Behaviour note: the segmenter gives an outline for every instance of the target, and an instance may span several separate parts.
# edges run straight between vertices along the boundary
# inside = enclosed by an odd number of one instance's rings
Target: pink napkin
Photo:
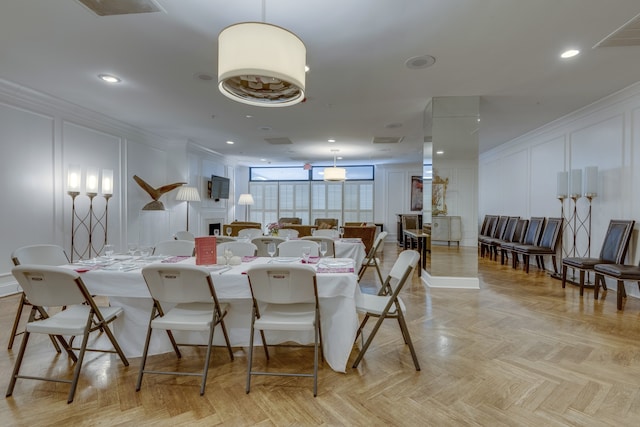
[[[320,257],[309,257],[308,264],[316,264],[320,261]],[[305,263],[304,258],[301,262],[304,264]]]
[[[242,262],[250,262],[256,259],[258,257],[256,256],[243,256],[242,258]]]

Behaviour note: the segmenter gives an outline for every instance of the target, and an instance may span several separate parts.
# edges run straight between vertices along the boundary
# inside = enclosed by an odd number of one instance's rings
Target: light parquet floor
[[[66,404],[68,385],[19,379],[12,397],[0,400],[0,424],[15,426],[74,425],[110,426],[147,425],[197,426],[228,425],[314,425],[551,426],[640,426],[640,299],[629,298],[622,312],[617,311],[614,291],[595,302],[591,290],[581,299],[577,288],[570,285],[563,291],[560,282],[533,267],[528,275],[485,259],[479,261],[480,290],[427,289],[415,273],[412,283],[403,291],[412,335],[423,370],[415,372],[407,347],[402,342],[397,323],[386,322],[357,370],[349,368],[344,375],[324,366],[320,371],[318,396],[313,398],[310,378],[255,377],[250,395],[245,394],[246,355],[243,349],[235,349],[236,360],[231,363],[224,348],[214,350],[205,396],[199,396],[198,378],[146,375],[141,392],[134,392],[139,358],[131,359],[127,369],[111,354],[88,354],[74,403]],[[65,356],[57,356],[47,338],[34,336],[23,369],[49,374],[69,375],[71,366]],[[156,369],[200,369],[204,350],[187,348],[178,363],[173,354],[153,356],[149,361]],[[312,350],[278,347],[273,349],[270,367],[304,366],[311,369]],[[0,344],[6,345],[18,297],[0,298]],[[1,349],[0,366],[3,377],[0,386],[5,391],[21,337],[11,351]],[[384,273],[389,271],[399,248],[387,243],[383,253]],[[374,270],[369,269],[363,281],[365,288],[372,289]],[[258,348],[257,364],[265,362]]]

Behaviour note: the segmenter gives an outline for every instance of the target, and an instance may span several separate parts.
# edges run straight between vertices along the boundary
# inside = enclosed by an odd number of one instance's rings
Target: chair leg
[[[530,262],[529,255],[525,254],[522,255],[523,259],[523,267],[526,273],[528,274],[529,272],[529,264]]]
[[[359,353],[352,367],[356,369],[359,364],[371,343],[382,323],[386,316],[382,315],[378,319],[374,327],[365,343]]]
[[[92,321],[92,316],[89,316],[85,329],[81,346],[78,356],[78,360],[75,365],[73,377],[71,383],[71,387],[68,395],[68,399],[67,403],[71,403],[74,398],[81,369],[88,342]]]
[[[6,397],[11,396],[15,386],[19,372],[23,359],[30,333],[25,331],[24,335],[19,351],[14,367],[13,373],[6,393]]]
[[[148,329],[143,350],[142,359],[140,366],[139,371],[138,377],[136,385],[136,391],[140,391],[141,387],[141,384],[147,359],[149,345],[152,332],[151,322],[155,317],[155,307],[152,311],[151,318],[149,322]]]
[[[405,337],[406,343],[409,347],[412,357],[416,371],[420,371],[421,370],[413,344],[410,335],[404,316],[400,310],[398,310],[398,318],[402,332],[403,336]]]
[[[602,281],[604,281],[604,276],[600,274],[596,273],[595,272],[594,285],[594,299],[597,300],[599,299],[599,290],[601,282]]]
[[[12,328],[8,345],[7,349],[12,349],[13,345],[17,332],[20,320],[26,301],[26,297],[23,291],[19,304],[14,321]]]
[[[622,310],[623,300],[623,298],[626,298],[626,291],[624,285],[624,281],[622,280],[618,280],[617,283],[617,288],[618,286],[617,293],[617,308],[618,310]]]
[[[202,378],[200,392],[200,396],[204,395],[206,385],[208,370],[209,369],[211,353],[214,336],[215,327],[218,319],[217,314],[214,309],[214,315],[210,327],[209,336],[205,358],[205,361],[202,374]]]
[[[320,322],[318,309],[316,309],[315,325],[314,330],[315,334],[314,347],[314,368],[313,377],[314,381],[313,386],[313,394],[315,398],[317,395],[317,387],[318,367],[318,363],[319,343],[321,339],[320,328]]]
[[[250,391],[250,386],[252,371],[252,362],[254,342],[254,331],[255,311],[254,311],[251,322],[250,333],[249,351],[248,358],[247,376],[246,383],[246,393],[248,394]],[[264,340],[263,343],[264,345]]]
[[[562,265],[562,288],[564,289],[566,286],[566,280],[568,267],[566,265]]]
[[[552,260],[554,271],[554,273],[558,274],[558,271],[556,259],[556,255],[552,255]]]
[[[585,272],[584,270],[580,270],[580,296],[583,296],[584,294],[584,284]]]

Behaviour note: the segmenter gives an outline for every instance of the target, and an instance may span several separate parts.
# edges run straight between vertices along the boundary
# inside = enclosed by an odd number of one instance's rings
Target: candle
[[[598,166],[590,166],[585,168],[584,193],[585,197],[594,197],[597,195],[598,179]]]
[[[568,195],[568,178],[569,180],[568,172],[564,171],[560,172],[558,172],[557,177],[557,197],[560,198],[566,198]]]
[[[86,185],[86,190],[87,194],[91,194],[96,195],[98,191],[98,177],[99,173],[97,168],[87,168]]]
[[[103,169],[102,174],[102,194],[105,195],[112,195],[113,193],[113,170],[109,169]]]
[[[582,169],[571,169],[571,197],[578,198],[582,196]]]

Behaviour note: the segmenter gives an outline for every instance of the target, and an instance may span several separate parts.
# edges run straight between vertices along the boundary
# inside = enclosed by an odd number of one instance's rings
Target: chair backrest
[[[292,229],[285,229],[287,228],[278,230],[278,236],[286,239],[289,238],[297,238],[299,233],[298,230]]]
[[[498,220],[491,236],[492,237],[498,239],[502,239],[509,217],[505,216],[499,216]]]
[[[216,244],[218,245],[222,243],[229,242],[235,242],[236,240],[236,238],[228,236],[224,236],[220,235],[218,236],[216,236]]]
[[[63,248],[57,245],[45,244],[24,246],[13,251],[11,255],[12,262],[16,265],[27,264],[45,265],[54,266],[68,264],[69,260]]]
[[[270,256],[268,252],[268,243],[274,243],[276,247],[276,256],[278,255],[277,248],[279,244],[285,241],[285,239],[280,237],[272,236],[262,236],[264,237],[258,237],[254,238],[251,242],[257,247],[256,256],[265,257]]]
[[[502,235],[501,238],[504,241],[509,242],[513,241],[513,238],[515,231],[519,218],[520,217],[509,217]]]
[[[63,267],[28,264],[21,264],[12,268],[12,273],[26,295],[30,303],[36,306],[40,306],[47,307],[52,306],[56,307],[86,303],[88,298],[92,298],[86,290],[77,272]]]
[[[261,229],[251,228],[246,228],[248,229],[243,229],[238,231],[238,237],[247,237],[251,239],[262,236],[263,234],[262,230]]]
[[[517,243],[521,243],[524,241],[524,237],[529,224],[529,220],[527,219],[519,219],[516,225],[512,239],[512,241]]]
[[[283,218],[279,218],[278,223],[283,224],[302,224],[302,219],[297,217],[281,217]]]
[[[366,257],[369,259],[374,258],[376,253],[384,242],[389,232],[383,231],[379,233],[374,242]]]
[[[253,298],[257,301],[276,304],[286,304],[312,302],[317,302],[317,295],[316,274],[313,267],[306,265],[279,265],[267,264],[265,265],[256,265],[249,268],[247,274]]]
[[[257,251],[256,245],[250,242],[244,242],[234,241],[232,242],[227,242],[221,243],[217,245],[217,253],[220,257],[224,254],[225,250],[231,250],[234,256],[255,256]]]
[[[417,214],[415,215],[402,215],[402,225],[404,230],[409,229],[416,229],[420,228],[419,223],[419,218]]]
[[[389,285],[395,294],[404,284],[411,275],[420,258],[420,254],[414,250],[405,250],[400,253],[387,277],[385,285]]]
[[[335,238],[338,237],[338,233],[339,234],[337,229],[317,229],[313,231],[312,235],[317,237],[322,236],[331,238]]]
[[[327,226],[331,228],[339,226],[338,225],[338,219],[334,218],[316,218],[314,221],[314,225],[321,227],[322,224],[326,224],[325,227]]]
[[[210,273],[207,269],[199,266],[179,264],[151,264],[142,268],[142,274],[152,298],[161,302],[176,303],[200,302],[213,301],[215,293]]]
[[[310,241],[305,239],[298,240],[291,240],[280,243],[278,247],[278,255],[282,257],[298,257],[302,256],[302,251],[303,247],[310,247],[310,256],[315,257],[319,256],[319,244],[314,241]]]
[[[175,240],[180,240],[195,241],[195,235],[192,233],[188,231],[179,231],[174,234]]]
[[[492,236],[494,232],[498,222],[499,216],[495,215],[491,215],[489,218],[485,228],[484,233],[481,234],[484,236]]]
[[[309,240],[314,242],[318,244],[319,250],[322,242],[326,243],[327,251],[325,255],[331,257],[335,257],[335,242],[333,238],[324,236],[317,236],[305,236],[300,239],[303,240]]]
[[[489,214],[485,215],[482,223],[481,226],[479,235],[482,236],[482,235],[486,235],[488,226],[491,218],[495,216],[493,215],[487,215]]]
[[[343,236],[346,238],[361,238],[365,246],[365,252],[368,253],[373,245],[375,238],[375,234],[378,228],[374,225],[375,226],[343,227],[344,232]]]
[[[611,220],[608,227],[601,249],[599,257],[601,260],[617,264],[622,264],[625,258],[635,223],[635,220]]]
[[[563,219],[561,218],[549,218],[546,223],[540,241],[539,246],[544,248],[555,249],[557,244],[559,241],[559,237],[561,232]]]
[[[545,217],[532,217],[530,220],[522,243],[528,245],[537,245],[540,240],[541,235],[545,220]]]
[[[155,247],[153,251],[153,255],[185,256],[193,256],[195,247],[195,241],[183,240],[166,240],[168,241],[159,242]]]

